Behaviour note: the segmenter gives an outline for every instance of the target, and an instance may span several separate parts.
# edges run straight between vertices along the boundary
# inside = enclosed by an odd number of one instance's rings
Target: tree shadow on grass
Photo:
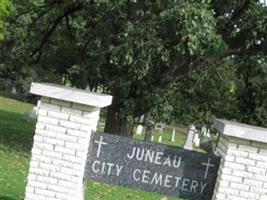
[[[26,153],[30,152],[32,146],[34,131],[35,124],[35,120],[32,120],[28,122],[24,119],[23,115],[19,113],[11,112],[3,110],[0,109],[0,145],[3,145],[5,149],[6,148],[17,151]],[[0,197],[0,200],[4,199]]]
[[[9,197],[4,196],[0,196],[0,200],[17,200]]]

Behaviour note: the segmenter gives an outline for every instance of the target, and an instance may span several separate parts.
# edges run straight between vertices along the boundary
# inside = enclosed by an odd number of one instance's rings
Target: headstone
[[[156,131],[163,132],[163,130],[165,127],[165,125],[161,122],[155,124],[155,128],[154,128]]]
[[[154,141],[154,136],[152,135],[151,137],[151,141]]]
[[[142,125],[138,125],[137,128],[136,133],[137,135],[141,135],[142,134],[143,126]]]
[[[220,160],[218,157],[184,149],[171,147],[153,143],[133,140],[115,135],[100,133],[94,133],[92,136],[86,168],[86,179],[112,184],[116,184],[150,192],[155,192],[164,195],[171,195],[182,198],[198,200],[210,200],[213,192]]]
[[[193,141],[194,135],[196,131],[196,129],[194,125],[190,125],[189,127],[187,136],[186,141],[184,147],[185,149],[192,150],[193,146]]]
[[[171,142],[175,142],[175,138],[176,132],[175,128],[173,128],[172,135]]]
[[[158,143],[162,143],[162,135],[163,134],[159,135],[158,142]]]
[[[200,137],[198,133],[195,133],[194,136],[193,142],[196,147],[199,147],[200,143]]]

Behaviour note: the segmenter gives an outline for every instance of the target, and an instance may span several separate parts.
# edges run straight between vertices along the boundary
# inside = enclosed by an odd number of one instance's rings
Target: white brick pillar
[[[267,200],[267,129],[223,120],[216,119],[213,125],[216,130],[221,134],[217,148],[217,151],[222,158],[219,170],[213,198],[213,200]]]
[[[32,83],[31,93],[42,96],[41,101],[38,107],[38,116],[35,133],[27,185],[26,189],[25,200],[83,200],[83,179],[89,144],[91,133],[96,130],[97,124],[99,117],[100,108],[110,105],[112,100],[112,96],[94,93],[86,91],[52,84]]]

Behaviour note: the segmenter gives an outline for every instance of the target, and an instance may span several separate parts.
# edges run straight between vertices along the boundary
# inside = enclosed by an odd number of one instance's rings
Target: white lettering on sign
[[[172,187],[178,188],[180,188],[182,192],[186,192],[203,193],[207,185],[207,182],[203,182],[199,180],[197,180],[186,178],[169,175],[164,175],[160,173],[152,173],[151,171],[147,170],[135,169],[133,172],[132,176],[134,181],[136,182],[140,182],[145,184],[162,186],[166,188],[171,188],[172,186],[171,183],[175,183]]]
[[[149,149],[143,149],[135,147],[133,147],[131,153],[129,154],[128,152],[127,157],[129,160],[135,159],[139,161],[143,161],[153,163],[159,165],[167,166],[177,168],[179,168],[181,164],[181,156],[178,157],[176,156],[173,157],[173,161],[171,161],[171,157],[169,156],[166,157],[168,158],[164,158],[164,153],[162,152],[152,151]]]
[[[94,142],[98,144],[97,157],[98,158],[99,158],[101,150],[101,146],[103,145],[107,145],[107,143],[103,142],[103,138],[104,137],[100,136],[100,140],[99,141],[95,140]]]
[[[101,162],[97,160],[95,160],[92,164],[92,171],[95,173],[99,173],[103,175],[106,174],[109,176],[113,174],[114,174],[118,177],[120,174],[123,168],[123,166],[112,163],[106,162]]]
[[[209,158],[207,163],[200,163],[205,166],[206,166],[205,174],[204,175],[204,179],[206,179],[208,174],[209,168],[211,167],[215,167],[215,165],[210,163],[211,161],[211,159]]]

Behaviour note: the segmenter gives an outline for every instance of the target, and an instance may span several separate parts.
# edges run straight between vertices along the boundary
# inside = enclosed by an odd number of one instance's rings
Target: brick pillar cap
[[[244,139],[249,140],[260,142],[267,143],[267,129],[265,128],[255,126],[239,123],[221,119],[215,119],[213,122],[213,127],[220,133],[229,136],[240,138]]]
[[[108,106],[112,103],[112,96],[88,91],[75,88],[72,88],[60,85],[47,83],[34,83],[34,81],[31,85],[30,93],[37,95],[48,97],[61,100],[66,101],[77,103],[100,108]]]

